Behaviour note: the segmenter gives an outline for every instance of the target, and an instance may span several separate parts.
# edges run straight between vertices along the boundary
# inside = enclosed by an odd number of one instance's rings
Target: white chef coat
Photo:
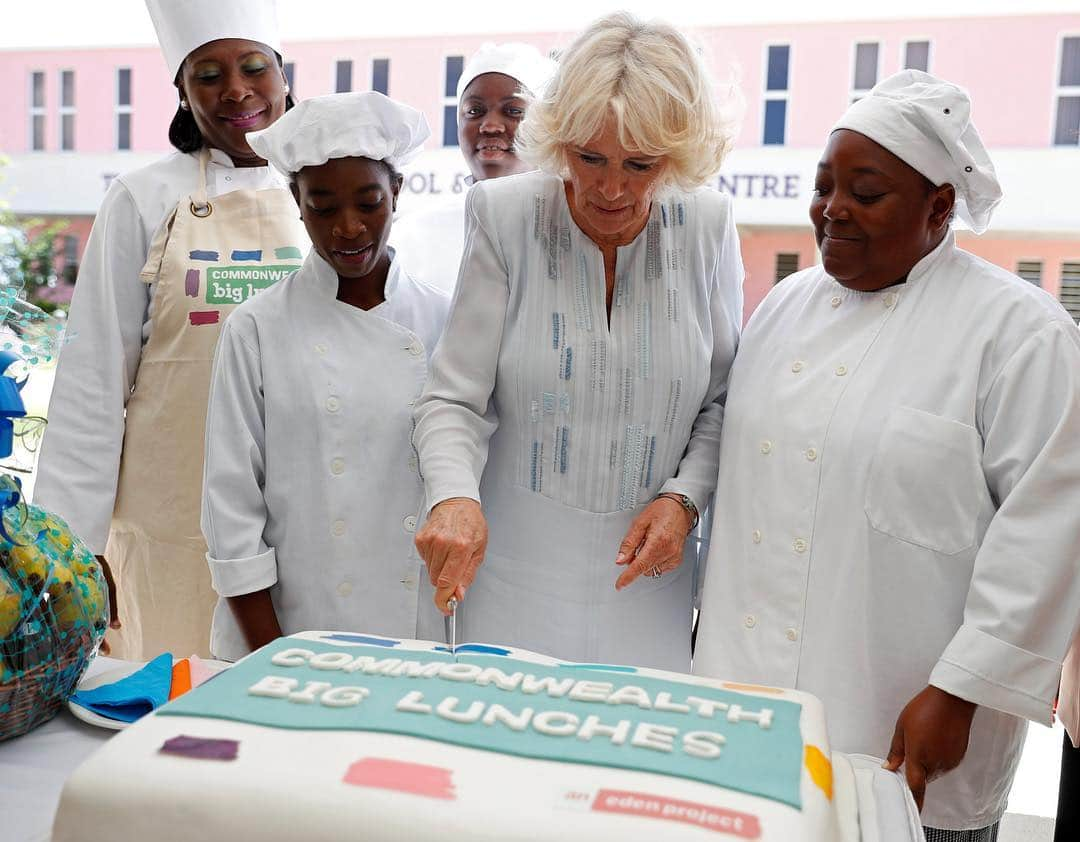
[[[232,660],[249,652],[225,598],[269,588],[282,630],[287,634],[311,628],[368,631],[398,637],[416,637],[418,611],[437,613],[430,599],[418,604],[421,565],[412,549],[422,487],[410,438],[412,408],[426,378],[429,354],[441,333],[450,301],[445,294],[411,278],[394,259],[385,285],[385,301],[368,312],[337,300],[338,278],[333,269],[312,250],[300,271],[238,307],[225,322],[217,349],[208,410],[202,522],[214,586],[220,596],[210,637],[214,655]]]
[[[144,284],[139,277],[155,232],[183,196],[195,189],[199,175],[198,153],[175,153],[148,166],[115,178],[98,212],[83,255],[67,324],[68,342],[60,356],[48,411],[49,423],[38,460],[34,502],[60,514],[96,554],[104,554],[114,506],[124,430],[124,409],[136,378],[143,346],[152,331],[152,302],[156,284]],[[212,148],[206,175],[209,198],[240,189],[255,190],[286,186],[284,178],[270,167],[236,168],[226,154]]]
[[[403,213],[394,223],[391,232],[390,243],[397,248],[404,267],[409,273],[442,290],[452,293],[456,285],[464,248],[466,191],[441,197],[419,211]]]
[[[572,222],[561,178],[536,172],[480,182],[468,192],[466,250],[445,337],[434,357],[430,381],[417,407],[415,432],[429,507],[453,496],[481,500],[490,526],[487,556],[463,604],[459,627],[469,639],[505,643],[573,660],[632,663],[686,670],[689,665],[689,631],[695,552],[688,546],[688,563],[656,580],[644,576],[620,594],[615,591],[617,548],[634,517],[661,491],[685,493],[703,510],[714,485],[726,382],[741,323],[743,271],[728,197],[711,190],[661,192],[654,200],[649,222],[632,243],[619,249],[609,325],[602,253]]]
[[[885,757],[900,710],[929,683],[978,704],[966,757],[958,768],[929,785],[922,820],[928,826],[959,830],[987,826],[1001,818],[1026,731],[1025,717],[1049,724],[1062,659],[1077,624],[1080,588],[1076,557],[1080,526],[1080,334],[1060,305],[1044,292],[955,246],[952,234],[913,268],[905,283],[874,292],[857,292],[839,285],[818,266],[796,273],[772,290],[747,324],[732,373],[720,458],[721,467],[694,672],[797,688],[824,699],[833,748]]]

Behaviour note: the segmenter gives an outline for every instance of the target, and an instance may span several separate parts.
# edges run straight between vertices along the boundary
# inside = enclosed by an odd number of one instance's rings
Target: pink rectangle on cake
[[[204,661],[196,655],[192,655],[189,659],[191,678],[191,684],[192,688],[197,687],[219,672],[206,665]]]
[[[217,324],[220,318],[220,311],[215,310],[213,311],[193,311],[189,313],[189,323],[194,326]]]
[[[392,790],[436,798],[452,800],[456,799],[451,770],[433,766],[384,758],[364,758],[350,766],[342,781],[347,784]]]
[[[647,817],[684,823],[749,840],[759,839],[762,835],[758,816],[708,805],[637,792],[602,789],[597,792],[591,809],[595,811]]]

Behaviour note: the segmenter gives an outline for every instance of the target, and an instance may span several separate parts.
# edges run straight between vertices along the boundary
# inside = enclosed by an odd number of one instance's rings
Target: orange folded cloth
[[[188,659],[181,659],[174,663],[172,671],[172,680],[168,698],[170,700],[174,699],[190,690],[192,686],[190,665]]]

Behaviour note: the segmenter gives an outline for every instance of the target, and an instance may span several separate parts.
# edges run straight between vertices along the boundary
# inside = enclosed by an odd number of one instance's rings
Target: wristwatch
[[[663,492],[657,495],[657,499],[664,497],[671,499],[681,505],[692,516],[692,522],[690,526],[691,531],[699,524],[699,512],[693,500],[687,495],[674,492]]]

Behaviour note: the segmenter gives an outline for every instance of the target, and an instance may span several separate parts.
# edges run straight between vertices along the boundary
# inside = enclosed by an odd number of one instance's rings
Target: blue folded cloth
[[[76,692],[71,698],[73,702],[102,716],[126,722],[133,722],[167,702],[171,686],[173,661],[171,653],[164,653],[146,664],[143,668],[121,680],[89,690]]]

